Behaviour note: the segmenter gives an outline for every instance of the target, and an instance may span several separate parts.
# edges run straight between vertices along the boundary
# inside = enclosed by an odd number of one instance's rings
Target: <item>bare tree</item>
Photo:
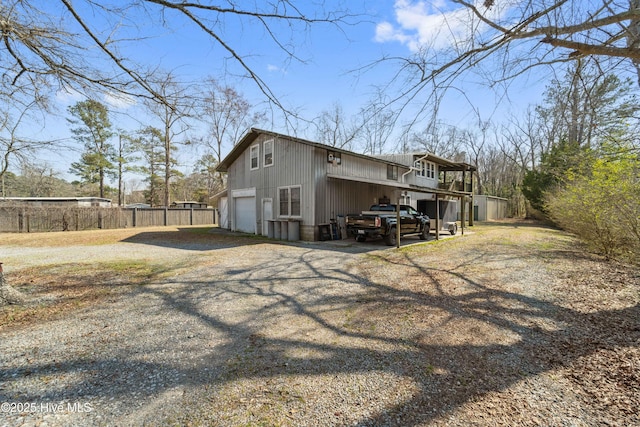
[[[252,126],[259,126],[266,118],[265,113],[261,111],[256,111],[249,101],[233,87],[222,85],[216,78],[211,77],[206,80],[204,90],[204,97],[199,107],[202,112],[199,116],[199,120],[205,123],[208,127],[207,137],[203,139],[203,143],[213,154],[218,163],[222,161],[222,154],[224,149],[237,143],[242,133]],[[222,175],[218,173],[218,180],[222,184]]]
[[[447,7],[424,18],[424,22],[431,23],[429,39],[418,31],[397,35],[398,30],[389,24],[381,25],[387,38],[407,42],[414,53],[405,57],[385,57],[376,64],[391,61],[397,62],[399,70],[388,87],[394,88],[398,96],[390,102],[405,107],[420,100],[422,114],[438,100],[442,92],[454,88],[463,75],[478,74],[489,85],[494,86],[505,83],[537,67],[561,64],[588,57],[597,58],[604,75],[606,66],[633,71],[640,61],[640,7],[640,0],[589,0],[581,1],[559,0],[528,0],[520,2],[489,0],[480,1],[450,0],[458,7]],[[412,3],[404,2],[402,6],[411,7]]]
[[[160,94],[163,101],[149,100],[147,106],[152,115],[157,119],[160,124],[159,128],[162,135],[164,160],[164,190],[163,201],[165,207],[170,205],[170,186],[172,177],[176,175],[174,151],[177,143],[191,143],[184,136],[189,128],[188,120],[192,118],[196,102],[190,88],[181,84],[172,73],[167,73],[152,82],[155,91]],[[178,141],[181,137],[183,141]]]
[[[316,128],[316,139],[320,142],[324,144],[339,148],[347,149],[351,149],[363,126],[358,124],[353,120],[347,118],[340,103],[336,102],[332,106],[330,110],[323,110],[319,117],[314,120]]]
[[[125,172],[129,172],[135,170],[133,163],[140,159],[135,155],[137,140],[128,133],[122,130],[118,130],[118,143],[116,156],[116,160],[118,169],[117,173],[118,187],[118,206],[124,206],[124,176]]]
[[[187,22],[207,37],[212,44],[205,49],[221,48],[226,64],[235,64],[234,71],[252,80],[268,101],[285,109],[257,70],[258,62],[251,57],[249,47],[244,41],[233,44],[229,35],[245,28],[264,31],[263,40],[281,51],[286,60],[304,61],[297,48],[301,44],[300,35],[316,26],[327,26],[339,29],[354,17],[346,9],[333,2],[330,10],[323,2],[308,3],[302,9],[292,0],[280,0],[272,2],[242,2],[231,0],[223,3],[209,1],[189,2],[174,0],[128,0],[117,4],[100,2],[93,0],[55,0],[44,2],[33,0],[3,0],[0,4],[0,54],[1,95],[10,99],[24,93],[35,99],[37,93],[49,89],[71,89],[79,91],[113,91],[142,96],[164,103],[164,95],[150,78],[158,64],[148,63],[122,53],[131,44],[152,36],[155,28],[175,29],[176,22]]]
[[[596,148],[599,142],[619,136],[629,130],[629,126],[638,125],[638,108],[637,89],[630,79],[624,80],[613,74],[603,74],[592,62],[577,61],[575,66],[569,66],[564,78],[552,81],[547,87],[543,104],[537,107],[536,111],[547,132],[543,135],[547,140],[547,144],[551,145],[563,140],[582,146]]]
[[[33,152],[47,145],[50,141],[39,141],[29,138],[23,136],[25,121],[33,112],[32,110],[37,107],[37,103],[34,101],[20,109],[12,109],[18,113],[13,115],[8,111],[4,111],[0,112],[0,189],[2,197],[6,197],[5,190],[5,176],[13,162],[21,162],[26,161]]]
[[[384,108],[386,98],[383,93],[378,93],[377,98],[367,106],[361,109],[359,118],[362,122],[359,137],[363,154],[383,154],[387,148],[387,144],[393,133],[397,118],[397,113]]]
[[[433,121],[428,123],[427,127],[423,130],[419,132],[414,132],[410,134],[411,148],[415,150],[423,151],[447,158],[455,158],[459,153],[464,152],[463,144],[465,135],[462,130],[454,126],[448,125],[440,121]]]

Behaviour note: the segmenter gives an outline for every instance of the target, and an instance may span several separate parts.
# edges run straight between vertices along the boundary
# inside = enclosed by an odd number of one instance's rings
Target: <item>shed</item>
[[[508,199],[494,196],[484,195],[474,195],[474,219],[478,221],[487,221],[505,219],[508,215]]]

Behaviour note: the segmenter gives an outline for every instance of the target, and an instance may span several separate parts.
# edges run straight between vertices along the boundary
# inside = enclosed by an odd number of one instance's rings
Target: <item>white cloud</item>
[[[104,101],[112,107],[116,109],[127,109],[133,106],[138,102],[132,96],[124,94],[113,92],[109,92],[104,95]]]
[[[399,42],[405,45],[412,51],[418,51],[421,47],[428,46],[435,49],[442,49],[463,43],[471,37],[472,32],[476,35],[487,28],[485,24],[480,23],[476,17],[466,8],[461,6],[455,6],[446,0],[425,1],[405,0],[396,0],[394,7],[396,23],[382,22],[376,26],[375,42]],[[492,19],[500,18],[508,8],[507,6],[500,9],[496,7],[486,11],[487,18]],[[481,10],[487,10],[480,6],[481,0],[474,1]]]
[[[71,88],[62,88],[57,91],[55,96],[57,101],[58,102],[63,105],[69,105],[74,104],[85,99],[85,96],[79,92]]]

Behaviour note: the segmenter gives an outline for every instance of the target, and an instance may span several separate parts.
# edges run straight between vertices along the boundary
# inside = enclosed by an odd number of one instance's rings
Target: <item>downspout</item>
[[[405,173],[402,174],[402,179],[401,181],[404,185],[405,181],[405,176],[414,171],[420,170],[413,166],[409,166],[409,170]],[[417,162],[419,162],[426,159],[429,155],[430,154],[427,154],[414,161],[414,165]]]

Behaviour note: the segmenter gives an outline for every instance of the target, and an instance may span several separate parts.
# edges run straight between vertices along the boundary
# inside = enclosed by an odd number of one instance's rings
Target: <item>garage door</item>
[[[234,211],[235,221],[235,230],[250,233],[256,233],[256,197],[234,197],[235,207]]]

